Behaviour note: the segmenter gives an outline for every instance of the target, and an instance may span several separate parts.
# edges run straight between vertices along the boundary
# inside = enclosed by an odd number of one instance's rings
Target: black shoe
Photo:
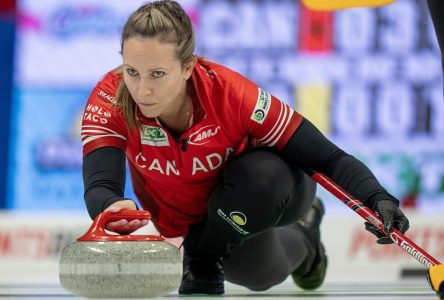
[[[222,257],[194,257],[188,256],[185,251],[183,262],[183,272],[182,281],[179,290],[179,294],[185,295],[188,294],[198,294],[219,295],[224,293],[224,274],[222,264]]]
[[[325,249],[320,239],[320,225],[325,212],[324,207],[319,198],[316,198],[313,203],[312,206],[305,216],[299,221],[302,230],[310,236],[309,240],[313,240],[316,245],[317,253],[313,263],[307,273],[306,271],[301,274],[301,268],[299,268],[295,271],[292,274],[293,281],[301,288],[307,290],[314,290],[321,286],[325,278],[328,261],[325,251]],[[303,266],[302,270],[307,268]]]

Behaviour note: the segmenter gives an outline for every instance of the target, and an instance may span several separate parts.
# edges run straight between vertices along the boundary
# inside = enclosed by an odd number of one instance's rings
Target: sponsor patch
[[[271,95],[267,92],[260,88],[258,88],[258,98],[256,104],[256,105],[250,118],[252,120],[260,124],[263,124],[264,120],[266,117],[269,111],[271,103]]]
[[[242,226],[246,224],[247,223],[247,219],[245,215],[246,214],[236,211],[230,213],[230,218],[237,224]]]
[[[98,95],[100,98],[100,99],[109,101],[110,102],[113,104],[117,103],[116,102],[116,98],[113,96],[106,93],[105,91],[101,90],[100,90],[98,94]]]
[[[209,125],[199,129],[199,130],[193,133],[189,136],[189,142],[187,143],[194,145],[201,145],[205,144],[209,142],[211,138],[217,135],[220,129],[220,126],[214,125]]]
[[[88,104],[85,110],[84,117],[83,115],[83,120],[90,121],[92,121],[98,123],[106,124],[108,121],[107,119],[111,117],[112,115],[110,111],[106,111],[101,107],[96,105]]]
[[[146,145],[155,146],[170,146],[166,132],[161,128],[152,126],[144,125],[142,125],[141,132],[141,143]]]
[[[243,213],[239,212],[231,212],[229,216],[220,209],[217,210],[218,215],[228,223],[237,231],[243,235],[247,235],[250,233],[247,231],[240,227],[246,224],[247,220],[246,216]]]

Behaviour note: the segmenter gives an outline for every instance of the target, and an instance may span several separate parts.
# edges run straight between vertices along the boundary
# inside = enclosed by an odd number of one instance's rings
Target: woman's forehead
[[[155,38],[134,37],[126,40],[123,46],[123,52],[122,52],[124,63],[129,64],[140,64],[149,65],[153,63],[157,64],[162,63],[168,65],[172,64],[179,61],[176,54],[176,46],[171,43],[163,42],[159,39]]]

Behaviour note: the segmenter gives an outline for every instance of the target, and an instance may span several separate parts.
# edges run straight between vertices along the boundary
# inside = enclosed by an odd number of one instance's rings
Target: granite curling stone
[[[75,242],[65,247],[62,251],[59,263],[59,279],[63,288],[75,295],[88,298],[151,298],[158,297],[177,290],[180,284],[182,275],[182,262],[179,249],[159,236],[151,235],[109,235],[104,229],[108,222],[123,219],[131,220],[138,219],[150,219],[150,213],[145,211],[122,210],[116,213],[104,212],[97,216],[87,233]]]

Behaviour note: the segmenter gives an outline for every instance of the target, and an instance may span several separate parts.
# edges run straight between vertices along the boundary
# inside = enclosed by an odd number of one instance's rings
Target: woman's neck
[[[180,105],[177,110],[165,115],[157,117],[158,119],[163,126],[173,131],[178,133],[182,133],[186,131],[190,128],[192,124],[193,114],[193,105],[191,96],[185,91],[184,99]]]

